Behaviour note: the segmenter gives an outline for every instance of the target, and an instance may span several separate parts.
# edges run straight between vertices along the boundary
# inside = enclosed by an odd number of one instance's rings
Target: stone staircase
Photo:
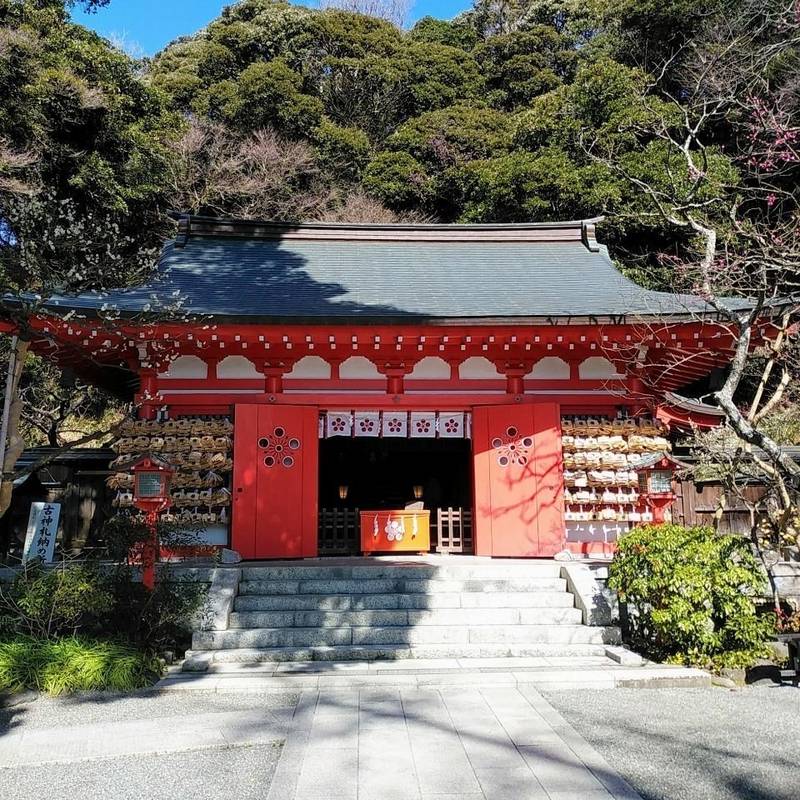
[[[342,661],[387,659],[472,658],[546,656],[603,656],[606,645],[618,643],[621,635],[615,626],[586,626],[556,562],[513,562],[489,561],[479,564],[455,557],[444,566],[378,561],[331,565],[292,562],[227,571],[238,578],[238,585],[228,584],[229,602],[210,629],[196,631],[184,666],[186,670],[203,669],[214,663],[252,663],[278,661]]]

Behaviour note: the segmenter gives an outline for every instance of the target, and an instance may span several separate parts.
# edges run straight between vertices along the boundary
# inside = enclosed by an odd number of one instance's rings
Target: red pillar
[[[155,588],[155,575],[156,565],[159,555],[158,551],[157,528],[157,523],[159,511],[155,510],[151,510],[146,513],[146,523],[149,530],[150,539],[142,545],[142,582],[145,588],[151,591]]]
[[[155,419],[157,407],[160,403],[161,399],[158,394],[157,381],[155,370],[142,370],[140,373],[140,390],[136,397],[136,401],[140,404],[139,415],[140,419]]]

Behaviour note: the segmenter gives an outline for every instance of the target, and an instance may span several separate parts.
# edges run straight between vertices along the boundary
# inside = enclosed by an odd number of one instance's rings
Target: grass
[[[27,689],[34,689],[54,695],[83,691],[111,690],[125,692],[150,685],[160,674],[159,660],[123,643],[85,639],[76,637],[52,641],[23,637],[17,637],[0,643],[0,690],[15,692]]]

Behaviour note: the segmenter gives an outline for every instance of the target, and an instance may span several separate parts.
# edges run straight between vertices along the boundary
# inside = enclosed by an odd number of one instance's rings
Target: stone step
[[[412,645],[347,645],[306,647],[238,648],[214,650],[193,650],[186,653],[184,669],[189,671],[193,661],[199,659],[212,664],[230,663],[249,664],[272,662],[317,661],[360,661],[457,658],[486,659],[520,658],[537,657],[578,659],[604,656],[605,650],[603,644],[539,643],[535,644],[424,644]]]
[[[464,580],[478,578],[482,579],[547,577],[556,578],[560,577],[561,564],[551,561],[531,562],[522,563],[451,564],[443,565],[417,565],[395,564],[353,565],[330,566],[322,565],[288,564],[247,567],[242,567],[242,579],[247,581],[266,580],[292,580],[375,579],[400,577],[406,579],[449,579]]]
[[[430,625],[406,626],[358,626],[334,628],[267,628],[233,629],[218,631],[198,631],[194,633],[192,647],[196,650],[211,650],[249,648],[308,647],[351,645],[481,644],[610,644],[619,642],[619,629],[611,627],[592,627],[580,625],[547,625],[520,624],[486,626],[452,625],[448,626]]]
[[[427,594],[420,593],[408,594],[377,594],[273,595],[260,595],[256,594],[239,596],[235,599],[235,610],[240,612],[255,611],[355,611],[371,609],[517,608],[570,608],[575,604],[572,594],[562,590],[550,592],[545,591],[529,592],[459,592]]]
[[[230,615],[229,624],[230,629],[305,627],[319,627],[328,628],[368,626],[396,626],[451,625],[455,626],[536,624],[542,625],[580,624],[582,618],[581,610],[574,608],[505,608],[471,609],[458,608],[433,610],[397,610],[383,609],[352,611],[254,611],[234,612]]]
[[[352,594],[364,594],[419,593],[426,594],[472,592],[549,592],[566,591],[566,580],[558,578],[519,578],[457,580],[385,578],[375,579],[351,579],[253,580],[244,580],[239,583],[239,595]]]

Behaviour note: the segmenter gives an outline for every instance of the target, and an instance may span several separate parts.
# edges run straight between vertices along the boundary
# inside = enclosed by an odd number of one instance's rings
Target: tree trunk
[[[25,447],[25,443],[20,434],[19,427],[22,411],[22,401],[19,394],[20,381],[31,342],[19,339],[16,345],[16,360],[13,371],[6,379],[6,390],[10,396],[10,403],[6,445],[2,467],[2,475],[0,479],[0,517],[5,514],[11,504],[12,496],[15,464]]]

